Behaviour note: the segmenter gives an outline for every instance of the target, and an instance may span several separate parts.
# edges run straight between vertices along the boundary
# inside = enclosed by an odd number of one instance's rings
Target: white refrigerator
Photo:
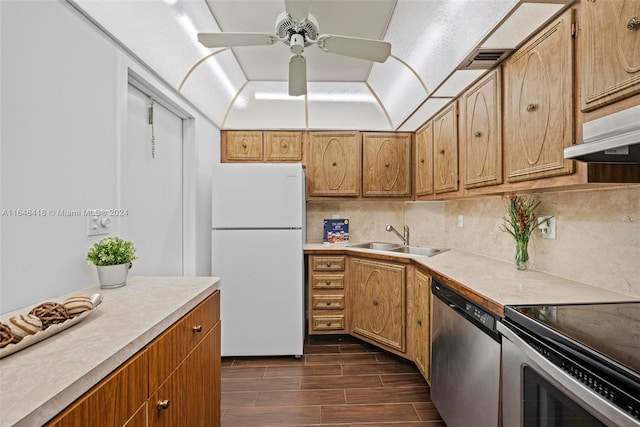
[[[304,335],[304,268],[303,247],[305,239],[305,175],[301,164],[270,163],[250,164],[223,163],[214,166],[212,186],[212,274],[221,278],[221,356],[235,356],[302,355]]]

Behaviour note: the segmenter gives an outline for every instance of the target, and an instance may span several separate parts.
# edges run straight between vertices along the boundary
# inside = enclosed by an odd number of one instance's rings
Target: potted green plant
[[[126,285],[127,276],[133,260],[137,259],[135,247],[132,242],[124,240],[118,237],[114,237],[108,236],[93,245],[88,252],[86,258],[89,263],[96,265],[99,280],[101,288],[116,288]]]

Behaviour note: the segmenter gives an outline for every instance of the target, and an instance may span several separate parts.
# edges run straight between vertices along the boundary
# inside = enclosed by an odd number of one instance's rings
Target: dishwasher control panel
[[[465,311],[471,316],[486,327],[492,330],[495,329],[495,324],[496,320],[492,315],[472,304],[468,302],[465,302]]]

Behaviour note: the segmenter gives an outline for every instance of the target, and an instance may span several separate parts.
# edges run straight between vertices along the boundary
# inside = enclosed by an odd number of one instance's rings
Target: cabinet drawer
[[[319,271],[344,271],[345,265],[345,256],[327,256],[325,257],[314,257],[312,265],[314,270]]]
[[[149,347],[149,390],[152,394],[157,388],[189,353],[195,348],[202,339],[212,328],[219,318],[220,312],[219,291],[216,291],[171,327],[154,342]]]
[[[313,289],[344,289],[344,274],[328,275],[314,274],[312,277],[312,285]]]
[[[316,331],[339,330],[344,330],[344,315],[332,315],[330,316],[313,316],[313,329]]]
[[[345,300],[344,295],[313,295],[313,308],[316,310],[340,310],[344,309],[345,304],[344,303]]]

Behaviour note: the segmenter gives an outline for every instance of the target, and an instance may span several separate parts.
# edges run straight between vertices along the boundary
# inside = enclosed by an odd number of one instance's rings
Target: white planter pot
[[[107,289],[125,286],[129,270],[131,267],[131,263],[124,263],[124,264],[105,266],[96,266],[101,289]]]

